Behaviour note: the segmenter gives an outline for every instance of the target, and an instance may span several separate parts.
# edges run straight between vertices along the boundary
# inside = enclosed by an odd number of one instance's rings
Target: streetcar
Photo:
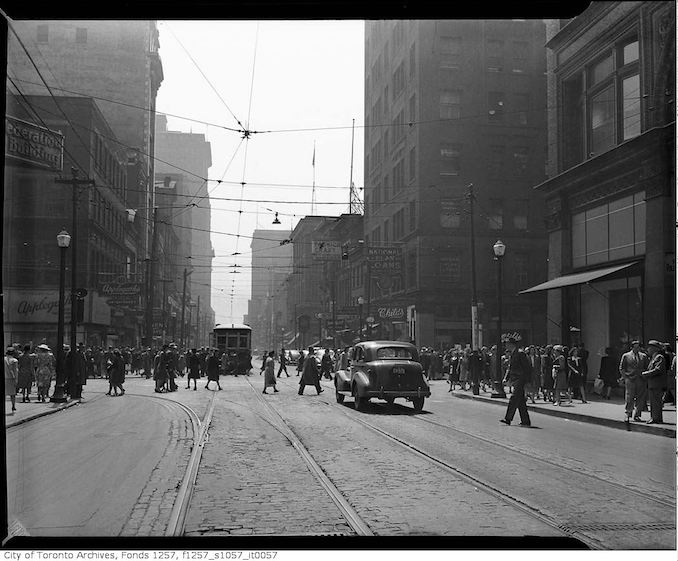
[[[222,363],[225,374],[248,374],[252,367],[251,362],[251,327],[244,324],[217,324],[213,330],[211,336],[211,347],[218,350],[219,357],[226,355]]]

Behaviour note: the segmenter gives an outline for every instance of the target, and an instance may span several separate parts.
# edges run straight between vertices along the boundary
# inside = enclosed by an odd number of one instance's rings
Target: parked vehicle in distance
[[[357,344],[349,350],[349,369],[337,371],[335,375],[336,402],[342,403],[346,397],[353,397],[355,410],[363,411],[371,398],[378,398],[392,404],[396,398],[403,398],[412,402],[415,411],[422,411],[425,397],[430,397],[431,392],[422,367],[416,347],[410,343],[397,341],[365,341]]]
[[[288,364],[297,366],[300,355],[300,351],[296,350],[290,350],[288,351],[287,352],[287,356]]]

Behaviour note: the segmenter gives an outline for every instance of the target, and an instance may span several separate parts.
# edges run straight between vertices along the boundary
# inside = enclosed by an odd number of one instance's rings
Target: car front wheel
[[[419,412],[422,411],[424,403],[425,398],[423,397],[416,397],[418,398],[413,398],[413,404],[414,410]]]
[[[368,400],[362,396],[356,395],[355,397],[354,406],[356,411],[364,411]]]
[[[340,404],[344,402],[344,398],[345,398],[344,394],[340,393],[341,392],[336,391],[336,399],[337,403],[341,403]]]

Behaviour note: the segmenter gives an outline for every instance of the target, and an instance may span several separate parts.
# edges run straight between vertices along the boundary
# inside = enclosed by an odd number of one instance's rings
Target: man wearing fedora
[[[634,340],[630,351],[622,355],[619,367],[620,376],[624,380],[625,388],[625,405],[626,421],[628,422],[633,414],[633,421],[641,421],[641,413],[645,405],[646,395],[646,382],[641,375],[647,367],[649,361],[647,355],[640,350],[640,341]]]
[[[662,344],[658,341],[653,339],[648,342],[647,347],[651,355],[650,363],[646,370],[641,373],[642,377],[647,380],[647,384],[650,404],[650,409],[651,419],[646,423],[650,424],[663,423],[662,412],[663,407],[662,398],[666,383],[666,373],[667,371],[665,358],[662,349]]]
[[[531,425],[525,397],[525,385],[530,380],[531,372],[531,368],[529,360],[524,352],[518,349],[516,338],[511,337],[507,339],[506,345],[509,355],[508,366],[506,377],[514,389],[509,401],[505,417],[499,420],[506,425],[510,425],[517,408],[521,420],[520,425],[525,426]]]

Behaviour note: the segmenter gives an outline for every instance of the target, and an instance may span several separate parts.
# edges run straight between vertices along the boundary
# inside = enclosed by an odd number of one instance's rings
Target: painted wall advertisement
[[[51,323],[56,324],[58,320],[59,294],[57,289],[16,289],[8,288],[5,292],[5,321],[9,323]],[[86,322],[106,325],[110,324],[110,308],[102,298],[95,294],[90,293],[85,299],[84,317]],[[66,324],[70,323],[71,307],[71,294],[66,292],[64,315]]]
[[[52,170],[59,171],[63,170],[63,135],[59,132],[50,130],[22,120],[7,116],[5,132],[5,154],[7,158],[29,163],[35,166]]]

